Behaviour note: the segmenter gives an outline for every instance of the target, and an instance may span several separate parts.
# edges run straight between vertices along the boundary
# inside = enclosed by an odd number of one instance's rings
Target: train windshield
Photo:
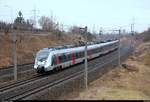
[[[49,53],[49,51],[39,51],[37,54],[37,60],[41,62],[46,61],[48,57]]]

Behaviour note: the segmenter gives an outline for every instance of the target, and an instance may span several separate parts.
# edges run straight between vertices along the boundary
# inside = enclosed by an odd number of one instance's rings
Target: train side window
[[[93,54],[95,54],[95,49],[93,49]]]
[[[96,53],[100,52],[98,50],[100,49],[96,48]]]
[[[78,54],[79,58],[81,58],[81,53],[79,51]]]
[[[78,53],[78,57],[81,58],[81,55],[79,51]]]
[[[80,52],[80,59],[82,56],[82,52]]]
[[[84,50],[82,53],[82,57],[84,57]]]
[[[78,58],[78,53],[75,53],[75,57]]]
[[[94,53],[96,53],[96,49],[94,49]]]
[[[66,54],[63,54],[63,62],[66,62],[67,60]]]
[[[52,65],[56,65],[56,57],[57,56],[53,55],[52,60]]]
[[[76,58],[78,58],[78,53],[75,53]]]
[[[78,58],[80,58],[80,52],[78,52]]]
[[[99,47],[99,52],[101,52],[101,47]]]
[[[60,57],[60,62],[63,62],[61,63],[65,62],[66,59],[65,54],[61,54]]]
[[[101,52],[103,52],[103,47],[101,47]]]
[[[82,56],[82,52],[79,52],[79,58],[83,57]]]
[[[69,54],[66,54],[66,61],[69,61]]]
[[[80,53],[78,52],[77,51],[76,56],[77,59],[80,58]]]
[[[71,54],[67,54],[67,61],[70,61],[72,57],[71,58]]]
[[[92,54],[94,54],[94,49],[90,50],[92,51]]]

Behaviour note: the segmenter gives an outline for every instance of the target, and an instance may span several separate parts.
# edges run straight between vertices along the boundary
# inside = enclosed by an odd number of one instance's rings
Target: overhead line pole
[[[35,4],[33,11],[32,9],[33,14],[34,24],[35,29],[37,26],[37,17],[39,17],[37,13],[40,11],[36,8],[36,6]]]
[[[120,43],[121,33],[121,29],[119,29],[119,46],[118,57],[118,61],[119,67],[121,67],[120,54]]]
[[[17,57],[16,44],[17,42],[16,33],[13,34],[13,8],[11,6],[5,5],[5,7],[7,7],[11,9],[11,20],[12,24],[11,25],[12,39],[12,44],[13,42],[12,47],[13,47],[12,50],[13,61],[14,69],[14,79],[16,82],[18,78],[17,77]]]
[[[120,45],[121,41],[120,42],[121,34],[121,29],[117,30],[111,30],[114,31],[118,31],[119,33],[119,39],[118,37],[119,42],[118,47],[118,66],[121,67],[120,54],[120,47],[121,43]]]
[[[17,81],[17,59],[16,46],[17,41],[16,38],[16,33],[14,33],[13,36],[13,54],[14,68],[14,80]]]
[[[85,87],[87,90],[88,86],[88,73],[87,60],[87,25],[85,28],[86,43],[85,44]]]
[[[85,89],[89,88],[88,87],[88,72],[87,59],[87,25],[85,28],[81,28],[79,29],[84,30],[85,38],[86,42],[85,40],[85,52],[84,50],[85,54],[84,52],[85,57],[84,62],[85,60],[85,64],[84,75],[84,81]]]
[[[37,11],[35,6],[33,10],[34,20],[34,25],[36,29],[36,13]]]

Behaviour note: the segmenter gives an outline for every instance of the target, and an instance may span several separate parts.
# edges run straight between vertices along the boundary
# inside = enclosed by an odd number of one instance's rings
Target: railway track
[[[14,70],[13,66],[9,66],[11,67],[7,67],[0,69],[0,73],[1,79],[7,77],[13,77],[13,70]],[[30,64],[25,64],[19,65],[17,66],[18,70],[18,74],[21,73],[25,73],[32,70],[31,68],[33,67],[33,63],[28,63]]]
[[[71,76],[68,76],[59,80],[57,80],[54,82],[46,85],[34,90],[24,94],[16,97],[14,98],[12,98],[12,100],[21,99],[27,99],[25,98],[35,93],[37,93],[43,90],[50,88],[52,88],[63,83],[65,83],[69,81],[78,78],[76,77],[84,76],[84,70],[82,70],[80,71],[75,73],[70,75]],[[109,63],[113,62],[117,60],[117,58],[113,58],[112,60],[109,59],[106,64],[105,62],[97,64],[96,64],[94,68],[90,68],[88,69],[88,73],[90,73],[108,64]],[[122,55],[123,56],[126,54]]]
[[[36,74],[35,72],[34,74],[35,70],[33,69],[33,65],[34,64],[30,63],[28,64],[19,65],[18,68],[19,69],[18,72],[18,79],[23,79],[19,76],[21,75],[25,77],[26,77],[26,72],[27,73],[31,73],[31,72],[33,73],[28,75],[30,76],[27,76],[27,77],[32,76],[29,78],[35,77],[31,75]],[[14,76],[13,71],[13,67],[10,67],[7,69],[0,70],[0,77],[1,75],[0,79],[3,87],[3,82],[4,84],[8,82],[6,81],[11,81],[12,80]],[[107,54],[103,54],[102,56],[101,54],[101,57],[106,55]],[[22,65],[22,69],[21,67]]]
[[[5,100],[19,99],[22,98],[26,97],[34,93],[35,92],[37,92],[44,89],[44,88],[51,87],[66,80],[68,80],[76,76],[84,74],[83,73],[84,66],[83,64],[81,65],[74,66],[74,70],[73,72],[73,68],[69,68],[68,70],[70,70],[70,73],[65,70],[63,71],[66,71],[66,74],[60,74],[64,72],[62,72],[55,74],[39,77],[36,77],[29,80],[23,81],[21,81],[17,83],[11,84],[7,86],[1,87],[0,90],[0,99]],[[113,59],[114,56],[110,57],[111,56],[108,55],[104,56],[98,60],[96,60],[90,61],[89,65],[88,67],[91,72],[91,69],[94,70],[93,67],[97,68],[106,64],[108,64],[109,63],[105,63],[105,62],[109,62],[110,59]],[[113,54],[111,55],[115,55],[116,57],[117,52],[116,51],[111,53]],[[77,69],[77,67],[81,67],[78,70],[80,71],[76,71],[75,68]],[[97,64],[95,63],[100,62],[102,63]],[[105,61],[104,63],[103,60],[105,60]],[[94,67],[92,66],[95,65]],[[122,55],[124,55],[123,53]]]
[[[9,84],[5,85],[6,86],[1,86],[0,88],[0,92],[2,92],[9,89],[23,84],[31,82],[39,78],[40,77],[42,77],[42,75],[36,75],[34,76],[30,79],[23,80],[19,81]]]
[[[8,66],[10,67],[6,67],[0,68],[0,75],[7,74],[13,72],[13,66]],[[29,70],[29,66],[33,66],[34,63],[26,63],[28,64],[23,64],[17,65],[18,71],[23,71],[21,70],[25,71],[23,70]]]

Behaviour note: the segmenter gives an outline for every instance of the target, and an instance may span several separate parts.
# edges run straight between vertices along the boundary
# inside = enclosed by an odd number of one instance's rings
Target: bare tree
[[[57,29],[57,25],[53,20],[48,17],[44,16],[43,16],[39,19],[39,23],[43,30],[47,31],[51,31],[52,32],[56,30]]]
[[[5,32],[3,33],[8,34],[10,30],[12,24],[11,24],[4,22],[0,21],[0,31]]]
[[[26,22],[21,11],[18,12],[18,17],[15,19],[14,24],[14,29],[27,30],[31,30],[33,28],[33,24],[32,24],[31,20],[27,20]]]
[[[69,32],[73,33],[74,34],[81,34],[82,32],[81,28],[80,30],[81,27],[76,26],[72,26],[71,28],[70,26]]]

